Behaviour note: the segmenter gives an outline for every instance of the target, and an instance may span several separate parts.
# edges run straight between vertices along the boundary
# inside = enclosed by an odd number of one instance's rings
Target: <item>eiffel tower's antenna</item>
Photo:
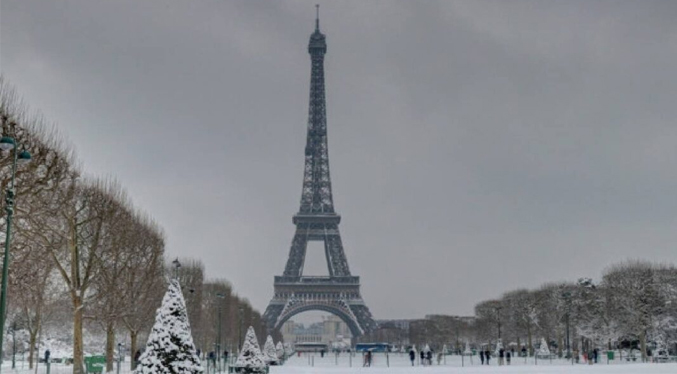
[[[316,30],[319,31],[319,4],[316,4]]]

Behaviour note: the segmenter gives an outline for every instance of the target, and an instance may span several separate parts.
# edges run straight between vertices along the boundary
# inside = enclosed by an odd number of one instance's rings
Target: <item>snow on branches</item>
[[[140,358],[140,362],[134,374],[198,374],[204,372],[194,346],[184,300],[178,281],[172,280],[169,285],[167,292],[163,298],[161,307],[157,311],[156,320],[149,336],[145,351]]]
[[[275,365],[278,363],[279,359],[277,354],[275,345],[272,338],[269,334],[265,343],[263,352],[264,356],[264,361],[269,365]]]
[[[238,358],[234,366],[237,369],[239,373],[254,374],[265,373],[267,365],[266,365],[264,356],[261,352],[254,329],[251,325],[248,329],[242,349]]]

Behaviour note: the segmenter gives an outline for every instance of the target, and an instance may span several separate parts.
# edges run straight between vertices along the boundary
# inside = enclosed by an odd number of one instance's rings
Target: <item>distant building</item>
[[[349,327],[339,318],[333,315],[330,315],[322,318],[324,319],[320,322],[313,323],[307,326],[301,323],[296,323],[290,320],[284,323],[281,331],[284,341],[294,344],[299,343],[322,343],[326,344],[331,348],[338,348],[340,349],[347,348],[350,344],[351,335]]]

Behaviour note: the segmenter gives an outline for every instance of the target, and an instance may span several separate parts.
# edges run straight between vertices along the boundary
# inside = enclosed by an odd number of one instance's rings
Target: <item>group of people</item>
[[[212,365],[216,368],[217,362],[217,352],[213,351],[210,351],[206,356],[207,361],[208,365]],[[224,364],[228,362],[229,352],[226,350],[224,350],[221,359],[221,361],[222,359]],[[201,360],[203,352],[199,348],[196,353]]]
[[[426,351],[422,350],[421,352],[420,350],[420,361],[421,365],[425,366],[429,366],[432,365],[433,351],[432,349],[427,349]],[[416,352],[413,347],[412,347],[409,352],[410,362],[411,360],[411,365],[414,366],[416,357]],[[440,360],[439,356],[438,359],[438,365],[440,361]]]
[[[514,355],[514,350],[507,351],[501,347],[498,351],[498,363],[500,367],[505,364],[510,365],[511,359]],[[479,350],[479,354],[481,362],[481,365],[484,365],[486,360],[486,365],[490,365],[491,354],[490,350]]]
[[[588,352],[584,351],[582,355],[583,357],[584,363],[592,364],[594,363],[598,363],[599,354],[599,350],[595,347],[594,349]],[[575,359],[576,363],[578,363],[580,359],[579,356],[579,352],[576,348],[573,352],[573,356]]]

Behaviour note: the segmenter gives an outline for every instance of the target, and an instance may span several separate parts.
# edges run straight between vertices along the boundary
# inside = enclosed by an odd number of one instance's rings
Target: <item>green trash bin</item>
[[[608,360],[614,360],[615,354],[615,352],[613,351],[607,351],[607,356]]]
[[[105,356],[89,356],[84,358],[86,369],[86,373],[102,373],[106,366],[106,360]]]

